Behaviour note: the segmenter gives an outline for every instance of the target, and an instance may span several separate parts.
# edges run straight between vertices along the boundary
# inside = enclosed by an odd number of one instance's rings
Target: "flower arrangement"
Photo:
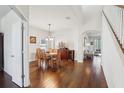
[[[60,43],[59,41],[59,48],[65,48],[66,46],[66,44],[65,43],[61,41]]]

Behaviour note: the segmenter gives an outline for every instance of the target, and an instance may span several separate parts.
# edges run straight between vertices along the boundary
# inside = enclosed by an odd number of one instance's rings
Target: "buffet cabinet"
[[[73,61],[74,61],[74,54],[75,56],[74,50],[70,50],[67,48],[61,48],[59,49],[58,50],[58,55],[61,60],[69,60],[69,59]]]

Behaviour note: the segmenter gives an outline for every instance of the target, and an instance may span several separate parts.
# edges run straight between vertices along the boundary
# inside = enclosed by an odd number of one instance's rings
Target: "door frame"
[[[25,40],[25,36],[29,34],[27,34],[28,33],[28,24],[28,19],[26,19],[26,17],[15,7],[17,6],[12,5],[8,5],[10,9],[11,9],[21,18],[22,22],[21,30],[22,32],[22,43],[21,41],[22,45],[22,50],[21,48],[22,52],[22,76],[21,74],[22,82],[22,87],[26,87],[30,85],[30,82],[29,75],[25,75],[27,74],[25,73],[30,71],[27,69],[25,68],[28,67],[29,69],[29,61],[28,64],[25,64],[28,62],[25,62],[29,60],[26,60],[25,55],[26,57],[25,51],[28,51],[28,48],[24,47],[26,46],[25,43],[26,45]],[[29,40],[27,39],[26,39],[27,41]],[[29,71],[25,71],[27,70],[28,70]],[[27,32],[27,33],[24,33],[26,32]]]
[[[3,71],[4,69],[4,33],[0,32],[0,36],[1,35],[3,40],[2,43],[3,43],[2,48],[2,61],[3,61],[1,70]]]

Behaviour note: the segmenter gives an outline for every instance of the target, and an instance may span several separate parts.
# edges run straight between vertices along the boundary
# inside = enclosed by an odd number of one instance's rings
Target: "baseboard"
[[[110,88],[110,86],[106,75],[103,67],[103,64],[101,64],[101,67],[103,71],[103,73],[105,77],[105,78],[108,88]]]
[[[31,87],[30,83],[29,85],[24,87],[25,88],[31,88]]]

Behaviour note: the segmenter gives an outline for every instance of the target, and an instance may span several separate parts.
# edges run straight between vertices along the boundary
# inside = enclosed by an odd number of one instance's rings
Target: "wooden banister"
[[[119,40],[113,28],[106,15],[102,9],[102,12],[106,19],[112,31],[112,32],[114,35],[123,53],[124,53],[124,47],[123,49],[122,45]]]
[[[116,6],[124,9],[124,5],[116,5]]]

